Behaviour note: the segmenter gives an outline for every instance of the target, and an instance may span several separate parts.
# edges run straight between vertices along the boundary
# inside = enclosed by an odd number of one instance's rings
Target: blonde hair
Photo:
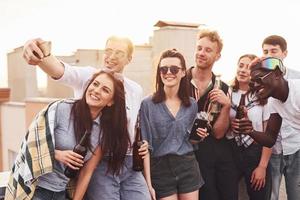
[[[127,53],[129,57],[131,57],[133,53],[134,49],[134,46],[132,42],[129,38],[124,37],[110,36],[106,41],[106,46],[109,41],[124,42],[127,44]]]
[[[222,50],[223,46],[223,42],[217,31],[212,30],[208,29],[204,29],[200,30],[200,31],[198,35],[198,38],[197,39],[199,40],[203,38],[208,37],[211,42],[216,42],[218,46],[219,50],[218,52],[220,53]]]

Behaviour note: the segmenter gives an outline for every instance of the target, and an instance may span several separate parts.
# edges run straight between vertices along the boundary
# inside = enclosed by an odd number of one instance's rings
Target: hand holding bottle
[[[245,117],[241,119],[237,119],[237,118],[232,119],[231,126],[233,132],[237,134],[243,134],[247,135],[252,133],[253,131],[252,121],[250,121],[247,115],[247,110],[245,107],[244,111]]]
[[[149,145],[147,141],[145,140],[142,141],[143,143],[138,150],[140,157],[141,155],[144,160],[145,156],[149,153],[148,147],[149,149]]]
[[[76,153],[71,150],[55,150],[55,159],[60,162],[69,167],[75,170],[79,170],[83,165],[84,161],[83,162],[83,157],[79,154]]]

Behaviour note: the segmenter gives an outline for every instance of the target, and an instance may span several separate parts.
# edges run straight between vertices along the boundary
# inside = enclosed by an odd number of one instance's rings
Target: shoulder
[[[197,102],[194,97],[189,97],[191,104],[196,104],[197,106]]]
[[[193,109],[198,110],[198,105],[196,100],[194,99],[196,98],[190,97],[191,106]]]
[[[57,104],[57,110],[60,111],[66,111],[71,110],[71,109],[75,102],[75,99],[65,99],[61,101]]]
[[[283,76],[287,79],[299,79],[300,77],[300,71],[294,69],[288,68],[287,67],[287,72],[285,76]]]
[[[152,100],[153,96],[154,95],[148,95],[150,96],[146,96],[142,101],[142,106],[144,104],[145,105],[154,104]]]

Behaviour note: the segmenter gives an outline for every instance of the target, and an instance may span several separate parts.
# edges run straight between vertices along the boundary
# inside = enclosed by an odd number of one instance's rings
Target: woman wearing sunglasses
[[[233,154],[237,164],[239,177],[244,177],[247,188],[247,192],[250,200],[262,200],[269,199],[270,195],[270,187],[271,183],[270,176],[270,171],[268,165],[272,150],[257,143],[248,135],[241,134],[237,135],[230,131],[227,135],[228,138],[234,138],[236,143],[233,143],[234,150]],[[249,89],[250,77],[250,71],[249,66],[250,62],[256,58],[256,56],[251,54],[245,54],[240,57],[238,61],[238,65],[235,79],[231,86],[232,90],[231,95],[231,101],[232,107],[230,111],[230,116],[232,123],[234,123],[238,105],[241,98],[245,98],[245,107],[248,111],[244,111],[252,124],[252,129],[262,132],[265,130],[268,119],[270,115],[266,105],[266,100],[254,101],[255,97],[253,93],[251,93]],[[268,74],[263,76],[261,81],[268,77]]]
[[[141,107],[141,121],[142,135],[144,140],[148,141],[151,152],[151,165],[150,169],[151,173],[146,174],[147,185],[151,185],[151,180],[156,193],[156,197],[161,200],[166,199],[181,199],[198,200],[198,190],[204,184],[193,150],[193,145],[188,141],[189,136],[187,130],[191,127],[197,112],[197,105],[195,100],[189,97],[186,73],[186,67],[185,60],[182,54],[176,50],[167,50],[162,53],[157,67],[156,80],[156,90],[153,95],[143,100]],[[199,129],[197,130],[200,137],[206,137],[207,133],[205,129]],[[146,168],[149,168],[149,163],[145,163]]]

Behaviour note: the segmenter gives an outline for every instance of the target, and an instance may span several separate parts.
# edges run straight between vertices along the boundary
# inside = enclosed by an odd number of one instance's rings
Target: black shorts
[[[198,164],[193,151],[184,155],[167,155],[159,157],[151,158],[151,177],[153,188],[155,189],[157,197],[160,198],[166,197],[175,194],[182,194],[192,192],[197,190],[205,183],[201,175]]]

